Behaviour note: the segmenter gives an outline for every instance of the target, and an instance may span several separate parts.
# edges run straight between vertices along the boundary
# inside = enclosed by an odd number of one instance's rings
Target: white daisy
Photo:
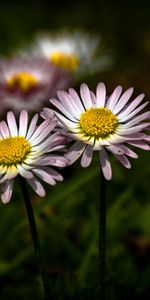
[[[98,49],[98,47],[100,43],[100,39],[85,32],[79,31],[73,32],[63,32],[59,34],[53,35],[47,34],[49,33],[38,34],[33,45],[31,49],[31,55],[40,57],[44,57],[50,60],[53,64],[73,72],[82,72],[92,70],[96,68],[102,70],[106,68],[106,67],[110,65],[111,61],[110,57],[101,53],[101,49]],[[98,50],[100,51],[99,58],[97,54]]]
[[[15,117],[12,111],[7,113],[7,124],[4,120],[0,124],[0,173],[1,195],[2,203],[8,203],[12,195],[14,178],[19,175],[23,176],[33,188],[36,193],[42,197],[45,196],[45,191],[41,183],[37,178],[38,177],[44,181],[51,185],[55,185],[57,180],[62,181],[62,176],[50,166],[63,167],[67,164],[67,159],[62,156],[53,153],[53,151],[62,149],[64,148],[65,138],[58,132],[51,134],[57,123],[56,119],[51,118],[41,123],[41,125],[37,126],[38,114],[34,116],[28,125],[28,114],[26,110],[20,112],[19,124],[18,128]]]
[[[64,91],[57,91],[58,99],[49,100],[60,112],[53,110],[54,113],[57,117],[62,127],[71,138],[76,141],[65,156],[69,159],[71,164],[77,160],[82,154],[81,165],[84,167],[88,167],[91,162],[94,150],[99,151],[100,162],[103,173],[106,179],[110,180],[112,176],[112,170],[106,150],[112,152],[117,159],[127,168],[131,167],[130,163],[127,156],[134,158],[138,157],[136,153],[127,146],[130,145],[144,149],[149,151],[150,147],[147,143],[149,138],[142,131],[147,128],[150,123],[146,120],[150,118],[150,110],[139,115],[138,114],[149,102],[140,105],[144,97],[144,93],[135,98],[132,102],[128,103],[133,92],[133,88],[130,88],[121,95],[122,91],[122,87],[118,86],[113,92],[110,97],[106,97],[106,89],[104,83],[99,83],[96,90],[96,95],[92,92],[91,92],[86,84],[82,84],[80,90],[80,98],[74,89],[69,89],[68,93]],[[47,119],[52,110],[45,108],[42,113]]]

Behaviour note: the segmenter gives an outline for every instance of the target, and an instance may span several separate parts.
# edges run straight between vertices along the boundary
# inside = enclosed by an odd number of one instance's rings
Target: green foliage
[[[78,163],[64,171],[65,181],[53,188],[47,188],[47,195],[45,199],[41,199],[31,193],[37,224],[50,282],[55,295],[56,299],[64,299],[68,296],[72,299],[82,299],[86,296],[87,299],[96,298],[95,294],[97,285],[97,253],[98,231],[98,219],[97,206],[99,199],[100,182],[98,157],[95,155],[92,165],[87,169],[81,169]],[[148,189],[148,184],[145,184],[150,172],[147,167],[148,153],[145,153],[142,158],[135,163],[131,172],[122,168],[114,159],[112,159],[114,178],[112,181],[107,183],[107,289],[109,299],[118,299],[122,296],[122,291],[126,290],[125,294],[130,300],[130,295],[134,295],[138,299],[149,287],[150,264],[149,262],[150,240],[150,209]],[[0,276],[3,286],[1,293],[1,299],[19,299],[19,297],[25,300],[29,297],[32,299],[43,299],[43,291],[35,265],[33,249],[23,202],[19,189],[16,189],[11,203],[5,206],[1,204],[0,209],[0,237],[2,242],[0,250]],[[141,167],[145,170],[145,174],[138,172]]]

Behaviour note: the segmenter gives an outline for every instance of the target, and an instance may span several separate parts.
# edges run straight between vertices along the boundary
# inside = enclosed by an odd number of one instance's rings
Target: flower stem
[[[46,271],[45,266],[41,252],[40,244],[38,234],[35,220],[32,205],[30,199],[29,193],[27,187],[25,179],[23,177],[19,176],[20,184],[22,191],[25,205],[27,213],[30,229],[33,243],[35,252],[35,256],[38,269],[41,276],[41,277],[45,291],[46,298],[44,299],[52,299],[52,295],[50,290],[48,278],[48,275]]]
[[[99,282],[98,287],[99,299],[101,300],[105,300],[106,298],[106,291],[105,272],[105,267],[106,261],[105,263],[106,257],[106,181],[103,175],[102,170],[101,172],[101,176],[100,195],[100,199],[98,207],[99,226],[98,239],[99,248],[98,251],[98,257],[99,277]]]

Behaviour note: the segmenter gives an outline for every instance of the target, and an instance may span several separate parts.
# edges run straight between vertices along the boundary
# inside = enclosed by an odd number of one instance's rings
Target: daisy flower
[[[69,86],[71,80],[71,76],[65,71],[51,64],[46,59],[42,58],[23,58],[19,58],[3,59],[0,60],[0,89],[1,103],[3,107],[15,110],[20,112],[24,108],[31,111],[38,111],[42,106],[44,101],[48,100],[51,96],[56,94],[56,89],[64,89]]]
[[[61,136],[59,132],[51,133],[57,123],[56,119],[51,118],[42,122],[39,126],[37,126],[38,114],[34,115],[29,125],[27,110],[22,110],[20,114],[19,123],[18,127],[16,121],[14,114],[11,111],[7,113],[7,122],[3,121],[0,122],[0,173],[1,195],[2,202],[6,203],[10,201],[12,195],[14,178],[19,175],[20,175],[26,179],[33,189],[39,196],[44,197],[45,195],[45,191],[42,185],[38,179],[39,178],[51,185],[55,185],[57,181],[62,181],[62,176],[50,166],[63,167],[67,164],[67,159],[52,152],[64,149],[65,140],[64,136]]]
[[[51,35],[47,33],[40,34],[35,38],[35,42],[31,50],[31,54],[40,57],[44,57],[48,59],[53,64],[63,68],[69,70],[74,73],[79,72],[83,72],[95,67],[103,70],[108,65],[110,64],[110,58],[102,53],[99,58],[94,59],[94,55],[96,58],[96,54],[100,40],[98,37],[89,35],[85,32],[79,31],[74,32],[63,32],[59,34],[55,35]]]
[[[143,130],[147,128],[150,123],[146,119],[150,118],[150,111],[138,114],[148,103],[148,102],[141,104],[145,94],[138,95],[133,101],[129,102],[131,96],[133,92],[133,88],[129,88],[123,94],[121,86],[116,87],[110,97],[106,97],[106,89],[104,83],[99,83],[96,90],[96,95],[92,92],[91,92],[86,84],[82,84],[80,90],[80,98],[75,90],[71,88],[68,93],[64,91],[57,91],[58,99],[51,99],[50,102],[60,111],[53,110],[54,113],[62,127],[66,132],[75,142],[64,156],[69,159],[69,164],[74,163],[82,154],[81,163],[82,167],[87,167],[90,165],[94,150],[99,152],[100,163],[104,176],[108,180],[110,180],[112,176],[111,164],[110,164],[107,152],[112,152],[114,156],[118,159],[123,166],[127,168],[132,167],[127,157],[138,158],[137,154],[132,150],[130,149],[130,145],[147,150],[149,150],[150,148],[147,143],[149,139],[147,135],[143,133]],[[53,112],[48,108],[44,108],[42,114],[47,118]]]

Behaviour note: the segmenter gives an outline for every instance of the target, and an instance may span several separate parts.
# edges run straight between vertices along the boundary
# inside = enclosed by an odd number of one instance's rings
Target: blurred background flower
[[[24,108],[30,111],[39,111],[42,107],[48,100],[51,96],[56,94],[57,89],[66,88],[72,83],[72,79],[68,72],[59,68],[60,67],[55,66],[45,59],[43,58],[28,58],[15,57],[11,58],[0,59],[0,101],[3,109],[11,109],[16,112],[20,112]]]
[[[47,58],[51,62],[55,65],[68,70],[75,74],[77,73],[79,77],[79,75],[89,72],[89,73],[94,72],[100,70],[104,70],[109,67],[112,62],[111,56],[107,55],[108,50],[102,53],[98,53],[103,46],[101,39],[93,33],[89,34],[88,31],[76,30],[74,31],[62,31],[51,34],[47,32],[40,33],[35,36],[33,44],[29,50],[29,55],[34,56]]]

